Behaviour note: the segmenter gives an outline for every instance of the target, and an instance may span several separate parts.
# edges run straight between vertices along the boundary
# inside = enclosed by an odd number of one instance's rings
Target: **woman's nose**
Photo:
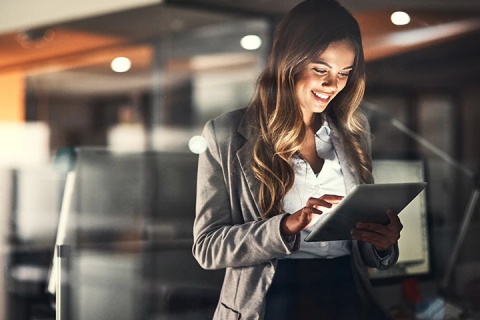
[[[334,75],[330,75],[325,78],[324,79],[323,86],[326,90],[330,90],[326,92],[332,92],[338,89],[338,80],[336,76]]]

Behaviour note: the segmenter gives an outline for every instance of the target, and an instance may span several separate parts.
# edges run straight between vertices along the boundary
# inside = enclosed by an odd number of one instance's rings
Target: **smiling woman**
[[[365,68],[359,26],[350,13],[335,0],[323,1],[308,0],[299,4],[286,15],[277,29],[267,67],[258,79],[256,93],[248,108],[231,112],[209,121],[203,133],[208,148],[200,155],[193,254],[204,269],[226,269],[224,284],[214,319],[365,319],[391,319],[390,315],[375,300],[366,272],[366,266],[385,269],[395,264],[398,257],[397,243],[402,225],[396,215],[390,215],[390,223],[381,233],[375,232],[379,225],[373,224],[356,231],[351,240],[310,243],[303,242],[323,213],[336,206],[356,184],[372,183],[369,126],[358,107],[363,95],[365,84]]]

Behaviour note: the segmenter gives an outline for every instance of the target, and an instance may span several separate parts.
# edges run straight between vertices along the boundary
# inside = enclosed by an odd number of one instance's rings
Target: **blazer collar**
[[[251,125],[253,122],[253,111],[251,107],[247,107],[245,112],[239,125],[237,129],[237,132],[242,135],[242,136],[248,140],[253,134],[254,129]]]

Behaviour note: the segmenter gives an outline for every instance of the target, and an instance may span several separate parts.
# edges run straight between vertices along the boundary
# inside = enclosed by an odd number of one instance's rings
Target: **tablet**
[[[376,184],[365,184],[355,186],[339,204],[329,212],[323,213],[327,216],[314,225],[314,229],[305,239],[306,242],[345,240],[351,240],[351,236],[350,231],[353,230],[358,222],[362,222],[379,223],[385,225],[389,224],[389,218],[386,213],[387,209],[392,209],[397,215],[426,187],[427,183],[423,182],[418,182],[414,183]]]

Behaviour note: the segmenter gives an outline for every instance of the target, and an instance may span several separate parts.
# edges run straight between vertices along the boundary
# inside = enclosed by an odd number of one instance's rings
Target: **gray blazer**
[[[204,269],[226,269],[225,278],[213,320],[248,319],[263,319],[265,307],[265,297],[274,276],[278,258],[298,251],[300,245],[298,236],[292,250],[286,244],[280,232],[280,223],[285,215],[280,215],[267,219],[260,219],[261,212],[257,197],[260,185],[250,167],[254,142],[254,132],[250,127],[250,112],[245,108],[228,113],[208,122],[205,127],[203,135],[209,148],[199,156],[197,191],[196,216],[194,227],[194,236],[193,255]],[[384,319],[390,318],[373,296],[366,266],[386,269],[378,260],[370,244],[352,240],[352,271],[356,285],[365,302],[378,307]],[[359,182],[353,170],[347,163],[341,139],[333,126],[330,134],[343,171],[347,192]],[[395,246],[391,261],[392,266],[398,258],[398,246]],[[370,141],[365,141],[364,147],[370,149]]]

